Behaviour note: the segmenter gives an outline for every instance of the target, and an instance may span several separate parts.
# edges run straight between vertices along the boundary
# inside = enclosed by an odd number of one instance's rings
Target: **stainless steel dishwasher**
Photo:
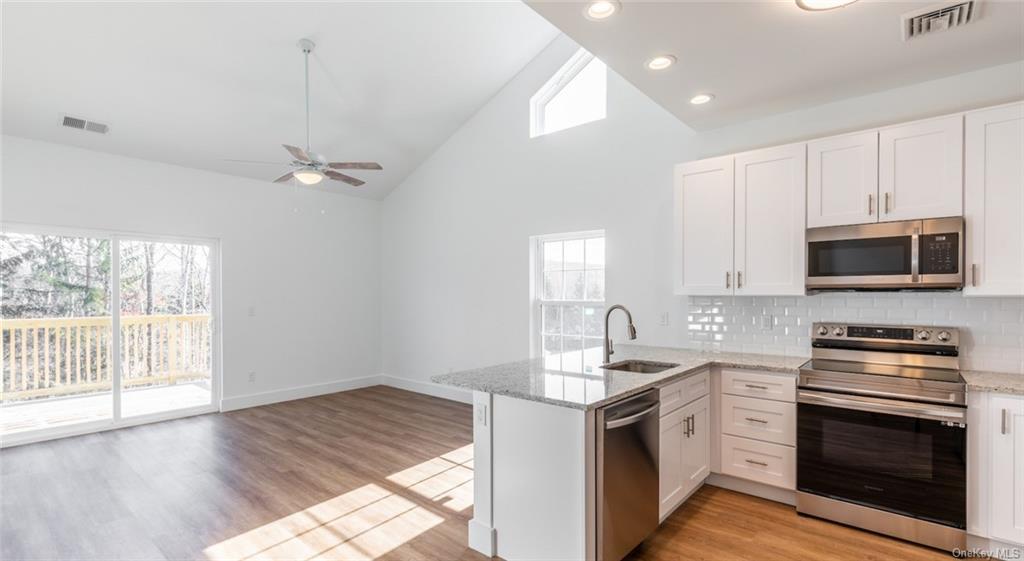
[[[657,528],[659,519],[659,390],[651,390],[597,410],[596,474],[597,500],[597,561],[619,561]]]

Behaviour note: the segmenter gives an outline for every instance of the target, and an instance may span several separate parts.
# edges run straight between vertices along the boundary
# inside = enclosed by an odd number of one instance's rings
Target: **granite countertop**
[[[734,353],[712,353],[681,349],[622,344],[617,346],[611,362],[634,359],[673,363],[680,365],[661,372],[649,374],[600,369],[601,349],[588,349],[581,361],[580,352],[555,355],[435,376],[430,379],[436,383],[460,388],[552,404],[577,409],[590,410],[694,373],[712,365],[755,369],[796,375],[800,366],[807,361],[807,357]]]
[[[967,384],[968,391],[987,391],[1013,394],[1024,395],[1024,374],[980,371],[965,370],[960,373]]]

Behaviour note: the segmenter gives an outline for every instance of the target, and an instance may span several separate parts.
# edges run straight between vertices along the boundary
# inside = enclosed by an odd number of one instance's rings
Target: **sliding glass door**
[[[2,397],[0,401],[0,435],[41,430],[83,423],[113,419],[113,378],[111,292],[113,278],[111,240],[73,236],[8,233],[0,237],[0,327],[3,351]]]
[[[123,240],[120,244],[120,311],[122,391],[121,404],[123,416],[128,417],[211,404],[211,337],[212,331],[210,265],[210,248],[202,245]]]
[[[99,236],[42,233],[31,231],[0,233],[0,326],[2,330],[2,387],[0,395],[0,437],[7,443],[141,422],[213,409],[217,393],[215,373],[214,302],[215,244],[111,235]]]

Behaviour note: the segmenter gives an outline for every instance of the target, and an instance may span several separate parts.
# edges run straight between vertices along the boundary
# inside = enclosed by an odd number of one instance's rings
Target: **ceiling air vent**
[[[70,128],[103,134],[107,133],[109,129],[108,125],[101,123],[67,115],[64,115],[62,119],[62,126]]]
[[[969,0],[950,4],[933,6],[902,15],[902,29],[904,41],[923,35],[945,30],[964,25],[976,19],[980,0]]]

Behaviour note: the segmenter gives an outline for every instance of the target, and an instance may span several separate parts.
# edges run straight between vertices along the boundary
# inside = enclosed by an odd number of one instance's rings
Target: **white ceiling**
[[[280,144],[304,145],[303,64],[296,40],[308,36],[318,44],[311,61],[312,149],[332,160],[381,162],[385,171],[350,172],[368,183],[358,189],[328,180],[321,188],[358,196],[382,199],[559,33],[556,29],[519,1],[488,2],[284,3],[2,3],[2,82],[3,133],[270,181],[285,172],[290,159]],[[110,134],[103,136],[58,126],[64,113],[110,124]],[[236,164],[222,159],[281,161],[281,166]]]
[[[742,121],[1013,61],[1024,59],[1024,2],[1017,0],[982,0],[980,18],[963,27],[902,41],[900,14],[936,4],[937,0],[919,2],[862,0],[844,8],[821,12],[803,11],[791,0],[695,2],[682,0],[648,2],[623,0],[621,11],[606,21],[591,21],[583,17],[584,1],[526,0],[535,10],[692,128],[704,130]],[[648,70],[644,64],[650,57],[665,53],[678,56],[678,63],[662,73]],[[711,103],[697,107],[688,103],[691,96],[707,91],[717,96]]]

